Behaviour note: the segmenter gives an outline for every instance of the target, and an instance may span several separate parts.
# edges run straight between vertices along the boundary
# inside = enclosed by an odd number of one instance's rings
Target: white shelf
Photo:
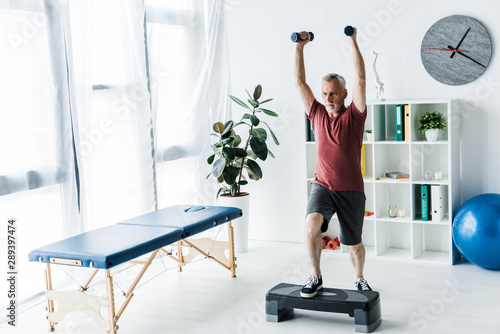
[[[424,251],[418,255],[415,259],[415,260],[433,263],[441,263],[445,264],[449,263],[450,259],[450,257],[449,253],[445,252],[428,251]]]
[[[375,143],[373,144],[386,145],[408,145],[411,143],[406,141],[387,140],[377,140],[373,142]]]
[[[428,221],[416,220],[418,219],[413,220],[414,225],[415,224],[430,225],[440,225],[447,226],[451,224],[452,223],[449,218],[449,216],[445,216],[441,221],[434,221],[430,220]]]
[[[389,214],[385,214],[379,217],[376,217],[376,220],[381,221],[386,221],[392,223],[412,223],[412,221],[406,214],[405,217],[391,217],[387,215]]]
[[[443,185],[447,185],[449,182],[448,178],[444,178],[440,180],[430,179],[432,180],[425,180],[421,178],[417,179],[415,179],[411,181],[412,183],[419,184],[430,184]]]
[[[402,184],[409,184],[411,183],[409,178],[401,179],[397,179],[387,178],[381,177],[383,178],[378,178],[373,182],[378,183],[382,183],[387,184],[385,183]]]
[[[388,248],[378,256],[382,256],[397,259],[411,260],[411,251],[408,249],[392,248]]]
[[[446,140],[438,140],[434,142],[430,142],[426,140],[416,140],[411,143],[414,145],[448,145],[448,141]]]
[[[396,101],[374,101],[368,104],[365,129],[372,129],[373,140],[364,140],[366,168],[366,173],[363,177],[366,197],[366,209],[375,213],[371,216],[366,216],[363,232],[363,242],[367,251],[367,255],[451,265],[457,252],[452,240],[452,222],[459,205],[459,119],[458,100],[398,100]],[[421,221],[420,189],[421,185],[443,185],[448,197],[446,215],[442,221]],[[447,130],[441,132],[437,142],[428,142],[423,134],[417,131],[419,118],[426,112],[440,111],[447,119]],[[397,141],[395,126],[395,107],[400,104],[408,104],[409,141]],[[313,180],[316,159],[316,142],[306,142],[307,160],[307,183]],[[409,178],[400,180],[384,178],[386,172],[398,171],[410,174]],[[405,217],[390,218],[387,213],[389,205],[405,210]],[[422,176],[428,171],[435,172],[440,171],[443,177],[439,180],[427,180]],[[327,234],[334,237],[336,232],[334,225],[338,230],[338,222],[335,215],[336,224],[331,224]],[[342,245],[340,254],[348,254],[348,247]]]

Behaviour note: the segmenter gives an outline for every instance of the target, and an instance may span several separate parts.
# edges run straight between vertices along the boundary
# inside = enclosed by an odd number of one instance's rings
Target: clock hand
[[[485,68],[486,68],[486,66],[482,64],[470,57],[462,53],[458,53],[461,55],[471,60],[481,66]]]
[[[471,60],[481,66],[486,68],[486,66],[480,63],[469,56],[466,55],[462,53],[457,53],[460,54],[462,56],[463,56]],[[447,47],[451,48],[453,47],[449,46]]]
[[[427,47],[426,49],[438,50],[445,51],[463,52],[467,52],[469,51],[461,50],[457,50],[450,48],[451,49],[437,48],[433,48]]]
[[[471,29],[470,26],[460,41],[456,48],[453,49],[459,49],[459,48],[466,36],[470,30]],[[455,54],[455,52],[453,52],[450,57],[451,58],[453,58]]]

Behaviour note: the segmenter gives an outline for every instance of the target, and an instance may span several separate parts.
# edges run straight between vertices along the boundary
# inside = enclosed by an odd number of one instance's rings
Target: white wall
[[[292,66],[294,46],[290,39],[290,32],[304,30],[315,32],[315,40],[306,46],[305,55],[307,80],[319,101],[321,76],[329,72],[338,72],[346,77],[348,89],[352,83],[352,67],[349,56],[343,50],[347,46],[343,29],[347,24],[358,27],[358,42],[366,63],[369,99],[375,97],[372,88],[375,84],[372,68],[374,50],[380,53],[377,70],[386,87],[386,99],[410,99],[457,98],[464,102],[461,111],[461,202],[481,193],[492,192],[500,193],[500,130],[500,58],[495,49],[498,41],[500,2],[491,0],[449,0],[445,1],[413,0],[361,0],[343,1],[321,0],[310,1],[300,0],[279,1],[275,0],[226,0],[231,66],[232,94],[245,97],[244,89],[250,90],[257,84],[262,84],[265,99],[272,96],[275,100],[269,106],[280,114],[280,118],[271,123],[281,143],[279,147],[271,147],[277,158],[262,163],[264,177],[261,181],[252,183],[247,188],[251,193],[250,239],[302,242],[306,190],[305,181],[304,113],[294,86]],[[432,79],[425,70],[420,59],[420,44],[427,29],[439,19],[454,14],[467,15],[477,19],[487,28],[491,36],[494,50],[490,66],[478,80],[463,86],[446,86]],[[235,106],[232,111],[239,116],[242,110]]]

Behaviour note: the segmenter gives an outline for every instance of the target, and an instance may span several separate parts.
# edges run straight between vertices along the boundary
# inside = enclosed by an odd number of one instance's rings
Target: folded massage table
[[[67,313],[74,311],[81,311],[93,318],[96,323],[108,333],[115,334],[118,329],[117,323],[131,299],[135,288],[158,253],[162,252],[177,262],[179,270],[200,254],[215,261],[230,271],[232,276],[236,277],[232,220],[240,217],[243,213],[238,208],[214,206],[195,206],[179,205],[162,209],[115,224],[70,237],[39,248],[29,253],[29,260],[44,263],[45,267],[46,295],[49,327],[49,331],[54,331],[56,324],[62,320]],[[94,268],[85,285],[76,291],[65,292],[52,290],[51,264]],[[142,265],[142,269],[125,294],[125,300],[116,313],[111,268],[125,263],[132,263]],[[195,240],[187,238],[224,223],[228,224],[228,241],[217,241],[205,238]],[[89,295],[85,292],[100,269],[105,272],[106,297]],[[99,311],[104,307],[108,307],[108,321],[102,318]],[[164,248],[173,245],[177,250],[176,255]],[[150,253],[146,261],[133,260]],[[185,256],[182,250],[189,247],[189,253]],[[57,302],[58,308],[54,309],[54,302]],[[229,258],[224,254],[229,251]]]

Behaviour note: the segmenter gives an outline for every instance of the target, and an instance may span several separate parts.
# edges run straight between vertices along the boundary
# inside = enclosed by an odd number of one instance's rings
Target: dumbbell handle
[[[351,36],[353,35],[355,30],[354,29],[352,26],[346,26],[344,30],[344,32],[346,35],[347,36]]]
[[[294,42],[298,42],[298,41],[302,40],[299,33],[297,32],[293,32],[291,36],[291,40]],[[314,39],[314,34],[311,32],[309,32],[310,37],[310,41],[313,41]]]

